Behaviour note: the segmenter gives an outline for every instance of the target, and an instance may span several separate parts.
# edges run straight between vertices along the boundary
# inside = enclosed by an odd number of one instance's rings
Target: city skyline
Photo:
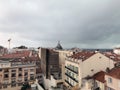
[[[1,0],[0,3],[0,36],[1,40],[0,41],[0,45],[7,47],[8,47],[8,43],[7,41],[10,37],[11,39],[11,47],[15,47],[17,46],[24,45],[30,47],[40,47],[38,46],[47,47],[54,47],[56,46],[58,41],[60,40],[63,47],[64,48],[70,47],[91,48],[113,48],[117,46],[120,46],[120,42],[119,38],[120,32],[119,27],[120,29],[120,14],[119,7],[120,1],[106,0],[107,1],[102,0],[98,1],[94,0],[88,1],[90,0],[78,0],[74,1],[70,0],[62,0],[58,1],[54,0],[49,1],[37,0],[12,0],[14,1],[6,0]]]

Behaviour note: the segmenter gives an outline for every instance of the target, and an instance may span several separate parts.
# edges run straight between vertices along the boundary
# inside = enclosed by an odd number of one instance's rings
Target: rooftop
[[[82,59],[83,60],[87,59],[96,53],[94,52],[86,51],[82,51],[80,52],[79,52],[75,54],[74,53],[71,57],[70,55],[70,58],[78,59]]]
[[[15,58],[28,57],[30,55],[30,51],[16,51],[18,52],[6,54],[2,56],[0,56],[0,58]]]
[[[56,47],[55,48],[55,49],[62,50],[63,49],[60,43],[60,41],[58,41],[58,43]]]
[[[103,53],[104,55],[111,59],[115,61],[120,61],[120,55],[110,52],[106,52],[108,53]]]
[[[106,74],[117,79],[120,79],[120,67],[116,67],[114,68],[107,73]]]
[[[105,72],[103,71],[101,71],[97,73],[93,76],[93,79],[97,80],[103,83],[105,82],[105,77],[104,79],[105,75]]]

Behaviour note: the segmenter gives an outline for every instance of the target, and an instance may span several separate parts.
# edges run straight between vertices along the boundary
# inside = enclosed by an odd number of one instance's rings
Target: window
[[[115,90],[109,87],[107,87],[107,90]]]
[[[22,71],[22,68],[19,68],[19,71]]]
[[[72,77],[74,78],[74,73],[72,73]]]
[[[69,73],[68,69],[66,73],[68,74]]]
[[[9,75],[8,74],[4,74],[4,78],[9,78]]]
[[[30,76],[30,80],[34,80],[34,76]]]
[[[24,84],[22,83],[18,83],[18,86],[22,86]]]
[[[118,86],[120,89],[120,81],[119,79]]]
[[[26,72],[25,71],[24,76],[28,76],[28,73]]]
[[[4,69],[5,74],[6,73],[9,72],[9,69]]]
[[[3,88],[7,88],[7,84],[3,84]]]
[[[11,70],[11,72],[16,72],[16,70]]]
[[[67,81],[69,81],[69,77],[67,77]]]
[[[71,76],[71,72],[69,72],[69,76]]]
[[[16,80],[14,78],[11,82],[11,87],[16,87]]]
[[[16,73],[12,73],[11,77],[16,77]]]
[[[112,78],[108,78],[108,83],[112,83]]]
[[[95,88],[99,87],[98,86],[98,84],[95,80]]]
[[[75,71],[78,72],[78,67],[75,67]]]
[[[30,69],[31,72],[35,71],[33,70],[35,69]]]
[[[22,75],[22,73],[19,73],[18,76],[21,77]]]
[[[77,80],[78,79],[78,75],[75,74],[75,79]]]

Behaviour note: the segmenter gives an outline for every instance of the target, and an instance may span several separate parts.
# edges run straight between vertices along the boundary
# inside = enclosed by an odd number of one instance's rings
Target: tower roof
[[[0,49],[3,49],[5,47],[1,46],[0,45]]]
[[[54,48],[57,49],[62,50],[63,49],[60,43],[60,41],[58,41],[58,43],[56,47]]]

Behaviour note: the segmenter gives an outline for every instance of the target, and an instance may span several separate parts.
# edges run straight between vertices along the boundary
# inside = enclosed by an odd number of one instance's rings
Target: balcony
[[[18,77],[22,77],[22,76],[21,72],[19,75],[18,73]]]
[[[16,74],[15,73],[11,75],[12,78],[16,78]]]
[[[10,70],[6,69],[5,68],[4,73],[9,73],[9,71]]]
[[[69,67],[65,66],[65,68],[77,74],[78,74],[78,71],[76,71]]]
[[[22,71],[22,68],[17,69],[20,71]]]
[[[26,71],[24,74],[24,77],[28,77],[28,73]]]
[[[18,86],[22,86],[24,84],[22,83],[18,83]]]
[[[19,68],[18,71],[21,72],[22,72],[22,68]]]
[[[16,81],[12,81],[11,83],[11,87],[16,87]]]
[[[66,72],[65,75],[69,77],[73,80],[78,83],[78,80],[77,80],[68,74]]]
[[[16,73],[16,70],[11,70],[11,73]]]
[[[73,87],[71,83],[68,82],[70,81],[65,80],[65,82],[71,86],[72,87]]]
[[[4,74],[4,79],[9,79],[9,75],[8,74]]]
[[[4,89],[8,87],[8,85],[7,84],[3,84],[3,87]]]

